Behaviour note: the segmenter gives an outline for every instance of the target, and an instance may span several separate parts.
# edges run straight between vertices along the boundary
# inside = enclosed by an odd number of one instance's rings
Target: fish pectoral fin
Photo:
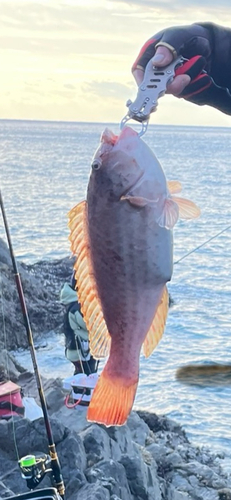
[[[158,224],[160,227],[164,227],[168,229],[172,229],[176,223],[179,217],[179,210],[178,205],[174,200],[172,197],[167,197],[165,200],[163,208],[160,215],[156,216],[155,219]]]
[[[81,306],[81,310],[89,333],[90,349],[91,353],[96,359],[100,359],[109,355],[111,339],[105,322],[100,301],[97,290],[91,261],[90,248],[87,226],[87,203],[84,201],[75,206],[68,214],[70,233],[69,239],[71,243],[71,250],[73,255],[77,256],[74,266],[78,292],[78,300]]]
[[[159,197],[156,199],[150,199],[137,196],[133,196],[128,194],[121,197],[120,200],[126,200],[132,205],[137,207],[142,208],[148,205],[155,207],[155,211],[154,216],[156,221],[160,227],[164,227],[168,229],[172,229],[176,223],[179,217],[179,210],[178,205],[175,201],[175,197],[174,199],[170,196],[166,198],[163,204],[163,208],[160,214],[159,205],[161,202],[161,198]]]
[[[126,200],[132,205],[138,207],[142,208],[143,207],[147,205],[147,204],[151,201],[142,197],[129,195],[125,195],[120,198],[121,201]]]
[[[107,372],[107,366],[105,368],[100,376],[92,396],[87,414],[87,420],[93,422],[99,423],[108,426],[125,424],[131,411],[137,389],[138,381],[132,381],[129,386],[127,379],[109,376]]]
[[[182,186],[180,182],[178,181],[168,181],[167,184],[168,189],[171,195],[172,194],[178,193],[182,191]]]
[[[152,323],[150,328],[146,336],[145,340],[143,344],[143,353],[145,357],[149,357],[159,342],[162,337],[164,330],[166,322],[168,311],[169,303],[169,299],[167,287],[165,286],[162,296]]]
[[[182,198],[174,196],[173,197],[174,201],[176,202],[179,208],[179,217],[183,219],[193,219],[199,217],[201,212],[198,206],[193,202],[187,199]]]

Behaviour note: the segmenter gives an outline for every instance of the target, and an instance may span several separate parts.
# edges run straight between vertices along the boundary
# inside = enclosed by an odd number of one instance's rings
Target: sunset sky
[[[119,122],[126,113],[125,101],[136,96],[136,88],[130,68],[144,42],[158,31],[166,27],[200,21],[211,21],[231,27],[231,0],[221,0],[215,3],[210,0],[88,0],[0,0],[1,71],[0,118],[81,121]],[[231,118],[207,107],[201,108],[170,96],[165,96],[159,101],[158,111],[151,117],[151,123],[167,124],[231,126]]]

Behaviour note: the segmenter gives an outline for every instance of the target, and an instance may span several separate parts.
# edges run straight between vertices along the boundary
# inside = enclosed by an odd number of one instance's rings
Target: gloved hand
[[[231,65],[230,61],[231,51],[231,30],[211,23],[203,23],[186,26],[172,27],[160,32],[145,43],[140,52],[132,68],[133,74],[139,86],[143,79],[144,69],[151,58],[155,66],[160,67],[166,66],[175,58],[181,55],[188,60],[181,67],[176,70],[175,78],[168,88],[168,92],[178,97],[183,98],[199,105],[209,105],[218,109],[227,114],[231,115]]]

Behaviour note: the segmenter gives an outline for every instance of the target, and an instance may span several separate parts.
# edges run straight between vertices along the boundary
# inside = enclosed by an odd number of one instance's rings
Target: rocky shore
[[[61,380],[44,380],[43,385],[54,438],[66,488],[65,500],[231,500],[231,481],[222,468],[222,457],[212,453],[208,449],[192,446],[185,433],[179,425],[166,417],[144,412],[132,412],[126,425],[118,428],[87,423],[85,408],[67,409],[64,404],[65,393]],[[73,262],[67,258],[50,262],[39,262],[33,265],[18,264],[33,334],[35,340],[51,330],[59,331],[62,327],[63,309],[59,302],[59,294],[61,286],[71,275]],[[9,252],[4,242],[0,239],[1,309],[4,313],[0,315],[0,381],[8,378],[22,386],[24,396],[32,397],[40,405],[34,376],[17,364],[13,356],[7,350],[28,345],[13,275]],[[28,491],[25,480],[21,476],[17,459],[28,454],[48,453],[48,443],[43,418],[32,420],[21,417],[15,417],[7,421],[0,419],[0,499]],[[50,477],[46,475],[39,487],[51,487]]]
[[[108,427],[89,423],[86,419],[86,408],[67,409],[64,403],[65,393],[60,380],[42,380],[52,429],[66,490],[65,500],[231,500],[231,480],[222,469],[222,457],[214,455],[207,449],[192,446],[182,428],[171,419],[146,412],[132,412],[125,426],[119,427]],[[29,454],[40,454],[48,453],[48,444],[43,417],[32,421],[22,417],[15,417],[7,421],[0,419],[0,498],[6,498],[13,495],[28,491],[25,479],[22,479],[17,459]],[[24,395],[32,397],[39,403],[34,375],[14,365],[14,358],[5,352],[0,356],[0,367],[6,360],[11,367],[11,379],[21,385]],[[51,487],[51,481],[47,474],[40,484],[38,488]]]
[[[65,281],[69,281],[72,275],[73,263],[73,259],[67,257],[63,259],[50,261],[40,261],[32,265],[27,265],[21,262],[17,262],[18,270],[20,275],[33,336],[35,342],[45,334],[52,330],[59,331],[62,327],[64,309],[59,300],[60,291]],[[0,237],[0,267],[1,283],[0,304],[2,312],[0,316],[0,348],[7,347],[9,350],[21,347],[25,348],[28,344],[21,308],[19,300],[9,251],[5,242]]]

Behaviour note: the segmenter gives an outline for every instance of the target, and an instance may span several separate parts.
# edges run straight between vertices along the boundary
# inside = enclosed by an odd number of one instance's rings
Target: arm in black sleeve
[[[132,67],[132,72],[137,68],[144,69],[149,61],[154,55],[157,47],[161,45],[167,46],[176,58],[179,54],[188,59],[196,55],[203,55],[208,61],[211,55],[210,36],[208,29],[196,24],[186,26],[178,26],[169,28],[158,33],[148,40],[141,49],[137,58]]]
[[[172,27],[160,32],[145,43],[132,67],[132,72],[137,68],[145,69],[148,62],[154,55],[157,48],[160,45],[166,46],[172,52],[174,57],[181,55],[185,58],[193,61],[196,56],[202,56],[204,70],[208,75],[207,80],[202,78],[201,67],[199,72],[179,96],[196,104],[212,106],[225,113],[231,115],[231,30],[227,28],[211,23],[198,23],[193,25]],[[197,60],[197,67],[200,67]],[[193,62],[190,67],[193,68]],[[208,85],[208,77],[210,81]],[[185,71],[186,75],[189,72]]]

